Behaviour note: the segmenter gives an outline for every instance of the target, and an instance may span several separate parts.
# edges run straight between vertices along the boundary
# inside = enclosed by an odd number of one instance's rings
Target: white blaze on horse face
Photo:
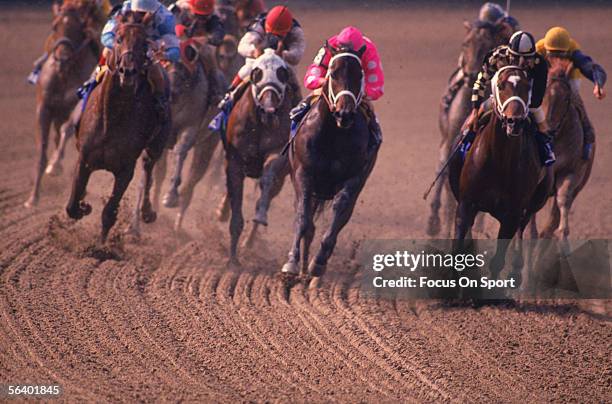
[[[507,78],[508,81],[513,84],[514,88],[516,88],[521,79],[520,77],[516,75],[513,75]]]

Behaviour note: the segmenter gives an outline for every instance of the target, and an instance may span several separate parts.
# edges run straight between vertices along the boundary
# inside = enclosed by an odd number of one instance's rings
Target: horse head
[[[495,75],[491,83],[495,113],[496,113],[506,131],[506,136],[518,136],[521,134],[529,115],[529,107],[531,99],[531,87],[530,80],[525,70],[517,66],[504,66]]]
[[[86,44],[86,23],[82,20],[80,11],[76,7],[69,5],[65,5],[56,10],[55,18],[52,25],[54,42],[51,52],[51,56],[59,68],[60,72],[64,72],[75,58],[76,53]]]
[[[278,109],[282,105],[286,95],[288,82],[290,73],[284,60],[271,49],[266,49],[262,55],[255,60],[250,78],[252,95],[258,110],[259,115],[263,120],[265,124],[271,123]]]
[[[135,13],[128,12],[124,15],[118,17],[119,23],[116,33],[115,45],[113,50],[115,70],[119,77],[121,86],[133,87],[138,81],[138,77],[145,74],[146,63],[148,62],[147,54],[148,50],[147,29],[153,18],[152,14],[146,14],[142,17]]]
[[[475,25],[466,21],[464,24],[467,31],[466,37],[464,39],[460,56],[460,60],[461,68],[466,76],[468,76],[472,82],[475,81],[477,75],[482,67],[482,63],[488,52],[496,46],[496,36],[493,28],[480,25]]]
[[[569,111],[571,105],[572,95],[572,89],[570,83],[570,75],[573,68],[573,63],[569,59],[557,57],[549,57],[548,59],[550,66],[548,77],[548,81],[543,106],[547,116],[547,120],[554,131],[558,131]]]
[[[327,44],[326,45],[331,52],[332,56],[330,60],[327,73],[325,90],[329,106],[339,128],[350,128],[352,125],[359,106],[363,98],[365,89],[365,76],[361,62],[361,58],[365,50],[365,46],[360,49],[355,51],[349,47],[344,47],[336,49]]]
[[[247,30],[249,26],[257,16],[265,11],[265,7],[262,0],[238,0],[235,5],[235,15],[237,19],[239,31],[239,34],[243,34]]]
[[[237,49],[238,43],[236,39],[233,35],[225,35],[223,41],[216,49],[216,59],[219,67],[221,71],[225,72],[229,71],[231,67],[233,62],[237,55]]]

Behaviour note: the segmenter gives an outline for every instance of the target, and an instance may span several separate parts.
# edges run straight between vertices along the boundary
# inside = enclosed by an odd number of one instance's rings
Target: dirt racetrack
[[[364,1],[363,7],[318,9],[295,4],[295,12],[304,26],[309,46],[300,73],[326,37],[353,22],[378,43],[386,74],[386,96],[376,104],[385,138],[378,164],[340,241],[325,279],[309,288],[299,284],[287,291],[276,277],[290,244],[293,216],[291,187],[287,185],[271,209],[270,223],[256,249],[242,252],[242,270],[226,270],[227,225],[214,222],[213,211],[219,197],[218,180],[208,178],[199,186],[184,234],[176,238],[171,231],[173,211],[163,210],[157,223],[144,226],[144,237],[140,241],[123,238],[121,232],[129,215],[135,181],[122,205],[121,217],[107,250],[96,246],[102,199],[110,193],[110,174],[98,173],[92,177],[88,197],[95,212],[77,224],[68,221],[63,211],[76,152],[71,142],[63,176],[44,179],[41,205],[29,211],[22,207],[30,189],[34,157],[34,89],[25,84],[26,73],[40,50],[51,19],[47,9],[4,8],[0,16],[0,229],[0,384],[51,383],[62,384],[67,401],[161,400],[166,401],[329,401],[610,402],[612,382],[612,326],[608,312],[596,314],[583,304],[519,303],[511,307],[443,308],[433,303],[365,299],[358,293],[359,272],[351,259],[358,241],[367,238],[424,238],[428,206],[420,197],[434,173],[439,138],[436,121],[439,97],[456,59],[464,31],[462,21],[475,15],[475,8],[427,8],[412,6],[379,9]],[[572,219],[572,238],[612,238],[612,143],[610,98],[597,103],[590,94],[590,83],[583,83],[583,95],[598,134],[598,150],[591,180],[575,204]],[[612,8],[576,6],[524,8],[516,1],[514,13],[524,27],[540,37],[549,26],[563,24],[602,65],[612,71]],[[244,210],[247,218],[253,213],[251,201]]]

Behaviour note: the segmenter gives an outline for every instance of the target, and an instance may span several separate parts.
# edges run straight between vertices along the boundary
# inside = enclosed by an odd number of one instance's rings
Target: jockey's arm
[[[282,58],[288,63],[295,66],[299,64],[304,54],[306,46],[305,35],[303,29],[298,26],[294,26],[288,36],[290,38],[290,42],[286,44],[287,48],[282,51]]]
[[[115,31],[117,22],[113,16],[107,22],[104,27],[102,31],[101,38],[101,42],[105,48],[109,49],[113,49],[115,40]]]
[[[312,64],[308,68],[303,81],[305,87],[310,90],[315,90],[321,87],[325,81],[325,77],[327,73],[328,65],[331,55],[329,51],[325,47],[321,47],[314,59]]]
[[[576,51],[572,52],[571,59],[575,67],[579,69],[582,74],[595,84],[596,88],[601,92],[607,80],[607,75],[604,69],[600,65],[593,62],[592,58],[585,54],[579,50],[574,50]]]
[[[373,42],[367,40],[367,48],[362,58],[363,62],[365,85],[365,92],[368,99],[374,101],[380,98],[384,92],[384,73],[377,49]]]
[[[485,99],[486,89],[496,72],[496,68],[491,60],[494,51],[491,51],[486,57],[483,65],[481,69],[473,86],[471,100],[474,111],[478,110]]]
[[[172,62],[177,62],[180,58],[179,41],[176,35],[175,17],[172,13],[168,12],[163,15],[162,21],[157,28],[160,37],[157,42],[163,45],[165,59]]]
[[[549,129],[546,119],[546,117],[541,105],[544,98],[547,83],[548,71],[546,60],[541,55],[537,54],[536,57],[537,62],[534,67],[532,73],[532,77],[533,81],[531,98],[530,111],[533,115],[540,131],[544,133],[548,133]]]
[[[238,48],[238,53],[245,58],[249,58],[253,59],[257,57],[258,51],[259,46],[263,40],[263,34],[255,30],[248,30],[242,38],[239,43]]]

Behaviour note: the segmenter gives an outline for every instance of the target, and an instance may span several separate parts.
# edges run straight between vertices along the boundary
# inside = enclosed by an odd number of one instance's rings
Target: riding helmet
[[[265,29],[266,33],[270,33],[278,36],[283,37],[287,35],[291,29],[293,25],[293,18],[292,14],[289,9],[285,6],[274,6],[268,13],[266,17],[265,24]]]
[[[161,4],[158,0],[131,0],[131,10],[138,12],[149,12],[153,13],[157,11]]]
[[[189,2],[191,10],[193,14],[203,16],[207,16],[213,13],[215,5],[215,0],[190,0]]]
[[[347,26],[338,34],[337,38],[338,42],[342,45],[348,45],[354,50],[359,50],[365,45],[365,41],[362,33],[356,28],[352,26]]]
[[[508,49],[510,53],[519,56],[531,56],[535,55],[536,51],[535,41],[533,37],[530,33],[522,31],[518,31],[512,35],[509,42]]]
[[[551,52],[566,52],[570,49],[571,45],[571,38],[569,32],[565,28],[559,27],[553,27],[547,31],[544,40],[544,44],[546,51]]]
[[[479,13],[478,20],[482,22],[487,22],[495,25],[501,21],[506,15],[506,13],[503,8],[499,5],[495,3],[487,2],[480,9]]]

